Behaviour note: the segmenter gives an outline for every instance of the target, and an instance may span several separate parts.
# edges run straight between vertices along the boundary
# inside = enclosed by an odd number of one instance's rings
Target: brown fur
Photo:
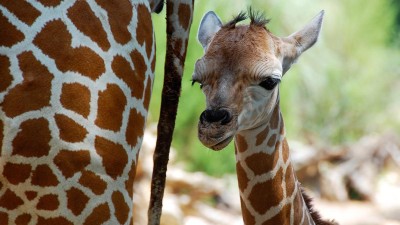
[[[302,187],[301,189],[301,193],[308,209],[310,213],[312,218],[316,225],[339,225],[338,223],[332,220],[329,221],[323,220],[319,212],[315,210],[312,202],[312,198],[306,194],[306,193]]]

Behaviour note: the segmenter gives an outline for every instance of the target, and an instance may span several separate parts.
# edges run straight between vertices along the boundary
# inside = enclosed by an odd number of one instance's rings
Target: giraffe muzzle
[[[236,123],[237,119],[227,110],[223,109],[212,110],[214,109],[207,109],[200,115],[198,127],[198,136],[203,145],[211,149],[216,150],[220,150],[227,146],[232,140],[236,131]]]
[[[200,116],[200,122],[203,123],[220,123],[221,125],[225,125],[229,123],[232,119],[232,117],[230,113],[226,110],[222,109],[223,110],[205,110]]]

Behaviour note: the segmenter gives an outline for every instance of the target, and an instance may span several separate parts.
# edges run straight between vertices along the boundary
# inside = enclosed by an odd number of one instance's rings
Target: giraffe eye
[[[259,84],[259,85],[267,90],[271,90],[275,88],[277,84],[281,83],[280,82],[280,79],[269,77],[267,78],[263,81],[260,83]]]

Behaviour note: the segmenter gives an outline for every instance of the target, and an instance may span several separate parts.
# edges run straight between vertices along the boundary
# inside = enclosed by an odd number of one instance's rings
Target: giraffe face
[[[215,150],[219,150],[227,146],[236,134],[242,130],[251,129],[267,122],[275,105],[278,104],[279,92],[278,86],[284,74],[301,53],[315,43],[321,23],[316,24],[318,28],[316,34],[310,39],[310,32],[301,30],[300,32],[305,32],[308,36],[298,32],[286,38],[280,38],[275,36],[255,20],[249,25],[223,25],[214,13],[210,12],[204,16],[199,29],[198,38],[206,53],[196,63],[192,80],[199,83],[202,90],[206,97],[206,110],[201,114],[198,126],[198,137],[205,146]]]

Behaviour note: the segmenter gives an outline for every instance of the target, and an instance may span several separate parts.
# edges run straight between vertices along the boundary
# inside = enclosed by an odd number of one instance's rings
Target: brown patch
[[[48,155],[50,148],[49,143],[51,139],[50,131],[48,125],[48,121],[42,118],[34,119],[28,120],[22,123],[20,127],[20,131],[17,135],[13,142],[13,155],[19,155],[27,157],[40,157]]]
[[[275,152],[271,155],[261,152],[259,152],[247,157],[245,161],[248,167],[253,171],[255,175],[261,175],[266,173],[272,170],[276,166],[277,162],[279,159],[279,153]]]
[[[11,85],[13,78],[11,75],[10,70],[10,62],[8,57],[0,55],[0,73],[2,77],[0,84],[0,92],[2,92],[4,91]],[[6,31],[5,33],[7,33]]]
[[[140,45],[146,44],[146,49],[147,57],[150,57],[153,45],[153,28],[152,24],[151,15],[149,11],[146,6],[142,4],[138,4],[137,9],[138,19],[136,31],[136,36],[137,40]]]
[[[102,128],[107,129],[114,131],[119,131],[121,127],[122,123],[122,118],[125,108],[127,101],[125,96],[121,89],[117,85],[113,84],[108,84],[106,90],[99,93],[98,104],[98,115],[95,121],[96,125]]]
[[[4,125],[2,120],[0,120],[0,157],[2,154],[2,150],[4,134]],[[0,185],[0,190],[1,188],[1,183]]]
[[[285,164],[289,158],[290,151],[289,148],[286,138],[285,138],[282,143],[282,157]],[[279,145],[277,145],[276,148],[277,151],[279,147]],[[281,144],[279,143],[278,143],[277,144]]]
[[[295,197],[293,202],[294,218],[294,224],[300,224],[302,218],[303,212],[303,206],[304,208],[302,196],[299,191]],[[305,218],[304,217],[304,221],[307,221],[306,214],[304,214]]]
[[[137,145],[138,141],[139,138],[143,136],[144,132],[145,120],[143,116],[135,109],[132,109],[130,112],[127,128],[126,135],[126,139],[129,145],[133,147]]]
[[[132,161],[131,169],[128,175],[129,177],[127,181],[125,183],[125,188],[128,192],[129,196],[132,197],[133,195],[133,182],[135,181],[136,173],[136,165],[134,161]]]
[[[256,146],[258,146],[262,144],[268,135],[269,131],[269,126],[266,126],[266,128],[258,134],[257,133],[256,140]]]
[[[144,81],[145,77],[144,74],[139,74],[134,71],[131,67],[128,61],[121,56],[115,56],[113,61],[112,64],[112,68],[115,74],[125,82],[131,90],[131,92],[132,96],[136,98],[141,99],[143,95],[144,85]]]
[[[0,206],[9,210],[13,210],[17,208],[23,204],[23,200],[19,197],[13,192],[10,190],[8,188],[2,196],[0,196]]]
[[[96,16],[86,1],[77,1],[68,11],[68,16],[72,21],[78,29],[94,41],[105,51],[106,51],[110,48],[110,44],[107,39],[107,35],[103,28],[100,20]]]
[[[8,219],[8,214],[3,212],[0,212],[0,224],[9,224]]]
[[[77,72],[90,78],[96,80],[99,76],[105,72],[105,67],[103,59],[92,50],[87,47],[83,47],[71,48],[71,35],[68,31],[65,24],[60,20],[53,20],[55,21],[48,22],[39,34],[35,37],[34,42],[43,52],[55,60],[58,69],[64,72],[70,71]]]
[[[91,160],[89,151],[85,151],[83,150],[79,151],[75,151],[61,150],[54,159],[54,162],[56,166],[60,169],[63,175],[67,178],[74,176],[74,174],[78,172],[83,170],[86,166],[90,164],[90,160]]]
[[[151,96],[152,92],[152,87],[153,87],[152,83],[152,79],[149,77],[147,81],[147,83],[144,96],[143,99],[143,105],[146,110],[148,110],[150,103]]]
[[[291,196],[293,193],[295,189],[295,182],[296,182],[293,171],[293,167],[290,165],[289,165],[286,170],[285,178],[286,186],[286,190],[287,196]]]
[[[44,107],[49,105],[50,98],[51,92],[51,83],[53,76],[49,72],[34,56],[31,52],[23,52],[18,57],[20,69],[22,70],[23,74],[23,82],[19,84],[9,91],[7,95],[6,95],[2,104],[3,105],[3,109],[7,116],[14,117],[26,112],[40,109]]]
[[[60,183],[59,182],[57,178],[52,171],[48,165],[39,165],[35,170],[33,173],[32,178],[32,182],[30,182],[34,185],[37,185],[43,187],[52,186],[56,186]]]
[[[182,42],[182,40],[180,39],[176,40],[175,40],[174,44],[174,48],[173,48],[175,52],[174,54],[178,56],[181,56]]]
[[[273,217],[267,221],[262,224],[264,225],[268,225],[285,224],[290,224],[290,218],[291,204],[287,204],[283,206],[283,207],[278,214]]]
[[[169,18],[173,18],[174,12],[175,11],[174,9],[175,7],[173,6],[173,2],[166,2],[167,8],[166,6],[167,24],[167,34],[171,34],[175,32],[175,26],[171,25],[176,22],[175,21],[171,22],[168,22],[172,20]]]
[[[46,210],[53,211],[58,209],[59,205],[59,203],[58,196],[53,194],[47,194],[49,195],[45,195],[40,198],[38,203],[37,205],[37,209],[42,210]]]
[[[242,199],[241,200],[241,205],[242,213],[244,224],[256,224],[255,217],[252,215],[251,214],[244,203]]]
[[[73,225],[73,223],[69,221],[65,218],[63,217],[47,218],[47,219],[40,216],[38,218],[38,223],[36,224],[45,225],[56,225],[54,224],[61,225]]]
[[[40,12],[25,0],[14,0],[12,1],[1,1],[2,6],[6,7],[9,10],[20,20],[25,23],[29,25],[32,25],[36,19],[40,16]],[[3,30],[7,30],[7,32],[4,32],[2,35],[9,32],[8,31],[8,29],[7,29],[1,25],[0,26],[1,27],[5,29]]]
[[[270,124],[270,128],[273,130],[277,129],[280,121],[280,111],[278,105],[276,108],[275,106],[273,113],[271,117]]]
[[[123,194],[120,192],[114,192],[112,195],[112,201],[114,205],[115,209],[115,215],[117,219],[120,224],[125,224],[125,223],[127,220],[129,215],[130,209],[126,202],[125,201]]]
[[[82,174],[81,178],[79,179],[79,183],[88,188],[91,189],[94,194],[99,195],[103,194],[107,187],[107,183],[104,181],[103,181],[101,177],[90,171],[83,171]]]
[[[77,216],[80,215],[86,206],[89,200],[89,197],[88,197],[80,190],[76,188],[73,187],[66,192],[67,196],[67,208],[71,210],[73,214]]]
[[[90,225],[101,224],[109,220],[110,216],[110,210],[107,204],[105,203],[103,204],[102,204],[93,209],[92,213],[89,215],[83,225]]]
[[[282,169],[279,169],[276,175],[270,180],[264,181],[266,182],[255,184],[249,196],[249,200],[254,209],[260,214],[264,214],[269,209],[274,206],[277,206],[283,198],[283,190],[281,186],[283,178],[283,173]]]
[[[103,164],[108,175],[115,179],[122,175],[123,171],[126,166],[128,162],[128,157],[126,152],[122,145],[112,142],[102,137],[96,136],[95,141],[95,148],[97,153],[101,156]]]
[[[151,62],[151,71],[154,75],[155,72],[156,62],[156,57],[153,57],[152,61]],[[156,46],[155,47],[156,49]]]
[[[133,9],[131,4],[129,0],[110,1],[108,0],[96,0],[100,7],[106,10],[108,15],[109,23],[114,37],[117,42],[121,44],[125,44],[131,40],[131,35],[128,29],[128,25],[130,24],[132,16]],[[146,26],[139,26],[143,28]]]
[[[60,138],[65,141],[74,143],[75,142],[80,142],[84,140],[88,132],[87,131],[84,127],[77,123],[72,119],[64,115],[60,114],[56,114],[54,118],[59,129],[60,133]]]
[[[61,0],[39,0],[39,2],[40,2],[44,5],[50,7],[54,7],[60,4],[61,2]]]
[[[31,166],[27,164],[16,164],[8,162],[4,167],[3,174],[6,179],[12,184],[17,185],[17,184],[25,182],[30,176],[31,172]]]
[[[15,223],[17,225],[28,225],[32,217],[31,215],[27,214],[23,214],[21,215],[20,215],[16,218]]]
[[[67,109],[71,110],[81,115],[86,118],[87,118],[90,112],[90,99],[91,95],[89,89],[86,87],[80,84],[76,83],[71,83],[73,84],[63,84],[61,94],[60,100],[62,105]]]
[[[144,89],[144,82],[146,75],[147,66],[143,57],[137,50],[133,50],[130,55],[133,63],[134,65],[134,74],[135,72],[134,80],[135,84],[136,82],[139,84],[134,86],[134,89],[132,89],[132,95],[135,96],[140,96],[139,99],[141,99],[143,95]]]
[[[246,189],[249,181],[249,178],[248,178],[246,173],[240,163],[241,162],[237,162],[236,165],[236,169],[238,180],[239,188],[243,193],[245,189]]]
[[[243,152],[247,150],[248,148],[248,146],[247,142],[243,136],[239,134],[236,134],[235,139],[235,144],[237,147],[239,151],[239,152]]]
[[[267,143],[267,146],[270,147],[274,147],[276,143],[276,139],[277,135],[275,134],[273,134],[269,139]]]
[[[180,23],[184,30],[188,30],[189,28],[191,15],[192,13],[190,5],[181,3],[183,4],[179,4],[178,13]]]
[[[27,198],[27,199],[31,201],[37,197],[37,192],[35,191],[27,191],[26,190],[25,195]]]

